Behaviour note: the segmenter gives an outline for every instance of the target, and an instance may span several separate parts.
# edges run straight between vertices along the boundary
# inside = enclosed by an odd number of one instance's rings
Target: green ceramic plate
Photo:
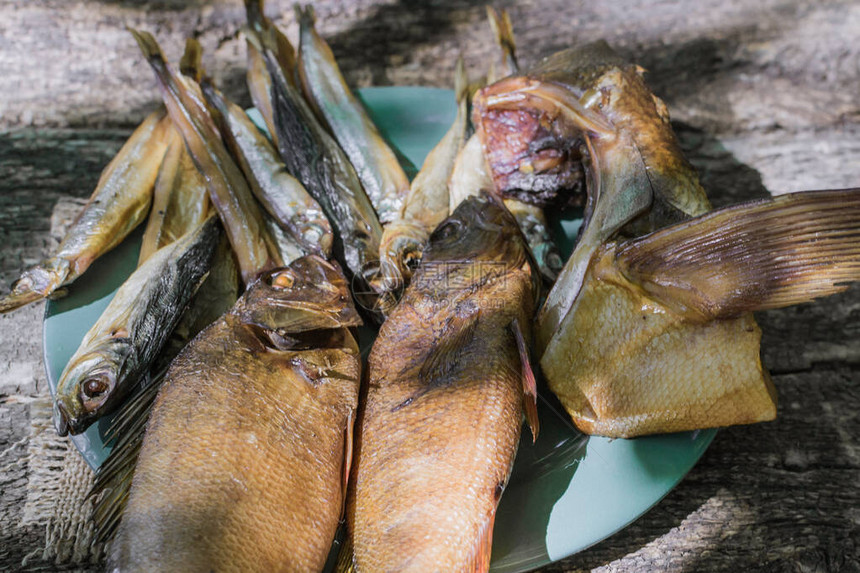
[[[714,431],[657,436],[628,440],[612,440],[582,437],[571,425],[559,404],[544,390],[539,405],[542,433],[534,446],[525,431],[510,483],[499,507],[494,533],[492,570],[514,572],[529,570],[575,553],[611,535],[636,519],[666,495],[694,465],[714,437]],[[118,286],[135,268],[141,235],[139,231],[93,265],[90,270],[70,287],[68,297],[48,302],[44,325],[44,352],[49,382],[53,392],[60,373],[86,333],[109,302]],[[411,162],[420,167],[424,157],[446,131],[456,113],[452,91],[413,87],[393,87],[364,89],[359,93],[381,130]],[[97,467],[108,454],[101,438],[108,422],[104,420],[73,440],[91,466]],[[562,221],[560,227],[569,245],[576,232],[577,221]]]

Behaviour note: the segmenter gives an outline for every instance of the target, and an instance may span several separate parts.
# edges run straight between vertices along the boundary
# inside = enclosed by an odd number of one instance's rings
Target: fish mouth
[[[82,433],[91,425],[94,418],[93,414],[88,414],[82,417],[73,417],[62,402],[55,402],[53,410],[53,423],[56,431],[59,436],[64,437],[68,435],[77,435]]]

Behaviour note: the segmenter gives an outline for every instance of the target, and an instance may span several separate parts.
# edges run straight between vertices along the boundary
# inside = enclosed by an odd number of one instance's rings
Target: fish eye
[[[83,383],[82,388],[83,393],[87,398],[94,399],[99,397],[106,393],[109,389],[109,385],[101,378],[90,378]]]
[[[443,224],[434,231],[430,238],[431,241],[437,241],[449,239],[458,235],[462,226],[461,222],[455,219],[451,219]]]
[[[295,283],[295,278],[290,271],[282,271],[272,277],[270,283],[272,287],[279,289],[287,289],[292,288]]]

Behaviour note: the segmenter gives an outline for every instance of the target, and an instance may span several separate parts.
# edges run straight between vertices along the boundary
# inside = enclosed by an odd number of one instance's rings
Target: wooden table
[[[791,190],[860,186],[860,3],[855,1],[727,0],[707,6],[698,2],[533,0],[509,5],[523,63],[570,44],[603,38],[649,70],[649,83],[668,104],[684,147],[717,205]],[[760,314],[763,358],[780,392],[779,418],[773,423],[722,430],[695,469],[659,505],[621,533],[545,571],[609,570],[614,571],[741,571],[860,571],[860,287],[843,294],[811,305]],[[238,0],[212,2],[168,0],[154,2],[32,0],[0,3],[0,129],[0,217],[0,279],[5,286],[25,267],[48,253],[51,212],[59,197],[88,197],[101,169],[158,97],[152,75],[124,28],[125,24],[154,31],[170,57],[177,58],[185,35],[198,35],[205,49],[205,68],[230,94],[245,104],[243,10]],[[494,48],[481,2],[439,0],[425,5],[406,1],[352,0],[318,2],[320,27],[354,85],[450,85],[454,58],[462,51],[474,76],[480,74]],[[41,357],[41,304],[0,318],[0,570],[21,570],[21,559],[44,543],[44,528],[20,525],[28,476],[27,450],[31,399],[44,391],[46,382]],[[293,37],[296,29],[288,1],[271,2],[269,10]],[[58,566],[30,557],[26,570],[52,570]]]

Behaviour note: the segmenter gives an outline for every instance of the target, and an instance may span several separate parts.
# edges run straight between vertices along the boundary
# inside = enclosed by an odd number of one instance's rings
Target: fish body
[[[238,271],[227,239],[222,235],[214,257],[210,272],[187,306],[173,331],[149,369],[147,384],[128,397],[112,420],[109,428],[104,434],[104,444],[111,447],[108,456],[98,469],[89,497],[94,498],[93,511],[94,536],[97,542],[107,542],[113,537],[127,501],[132,478],[152,405],[161,386],[168,366],[184,347],[200,332],[227,312],[236,302],[240,286]]]
[[[221,128],[221,132],[246,177],[255,196],[267,212],[301,247],[305,254],[318,254],[324,257],[330,256],[333,238],[331,226],[317,201],[312,198],[298,180],[288,173],[276,150],[240,107],[228,100],[210,84],[205,83],[202,89],[210,104],[218,111],[214,115]]]
[[[495,510],[506,484],[518,444],[524,406],[528,409],[529,396],[524,391],[524,349],[536,297],[537,280],[524,242],[514,219],[498,202],[487,198],[472,198],[463,203],[432,235],[423,261],[402,300],[383,325],[369,357],[369,383],[366,402],[361,415],[348,517],[355,571],[487,571]]]
[[[55,397],[55,424],[60,435],[80,433],[97,419],[115,409],[131,391],[153,362],[179,320],[186,306],[208,273],[221,234],[221,226],[214,214],[181,239],[162,248],[145,261],[121,286],[103,313],[88,332],[60,376]]]
[[[361,281],[367,276],[378,271],[379,247],[382,231],[378,218],[350,162],[336,142],[319,122],[303,97],[287,79],[271,46],[271,37],[248,36],[263,50],[272,81],[275,129],[278,135],[279,152],[289,172],[297,178],[322,207],[335,231],[333,250],[335,258],[341,262],[349,276]]]
[[[94,260],[117,245],[144,220],[152,203],[153,187],[170,139],[170,125],[163,109],[148,115],[101,174],[98,184],[89,201],[69,229],[54,255],[22,273],[21,277],[12,285],[11,292],[0,299],[0,312],[7,312],[24,305],[49,296],[62,286],[70,284],[86,270]]]
[[[767,421],[776,418],[777,393],[760,358],[761,332],[751,312],[797,304],[844,290],[849,282],[860,280],[860,189],[796,193],[720,209],[664,228],[639,238],[611,240],[597,250],[572,307],[541,357],[541,367],[548,383],[582,432],[612,437],[627,437]]]
[[[148,33],[131,30],[145,57],[154,71],[166,106],[174,124],[180,133],[195,164],[206,180],[210,199],[222,221],[239,265],[244,283],[249,284],[261,272],[281,264],[277,247],[266,226],[262,211],[256,202],[240,169],[231,157],[209,112],[200,87],[193,79],[179,74],[166,61],[155,39]]]
[[[152,205],[142,241],[138,264],[141,264],[159,249],[176,240],[204,221],[209,212],[210,207],[205,179],[194,164],[179,133],[171,126],[173,136],[165,155],[155,185]]]
[[[361,354],[348,328],[360,324],[341,271],[317,256],[308,256],[267,274],[250,286],[234,308],[195,338],[173,363],[154,405],[138,461],[126,509],[109,552],[109,566],[122,570],[149,571],[322,571],[342,513],[346,475],[349,470],[353,413],[357,407]]]
[[[706,212],[711,207],[692,167],[683,156],[671,126],[665,104],[650,92],[642,77],[642,69],[621,59],[604,41],[562,51],[541,60],[534,68],[496,82],[476,94],[473,116],[496,191],[503,195],[538,204],[575,201],[585,183],[587,194],[583,229],[576,247],[539,313],[536,337],[539,350],[543,351],[572,307],[596,249],[616,235],[637,236]]]
[[[315,29],[313,9],[308,6],[297,11],[300,28],[299,63],[298,72],[306,96],[325,123],[352,164],[361,183],[383,226],[395,220],[401,213],[404,201],[410,188],[410,183],[394,152],[385,141],[363,107],[347,84],[329,46]]]

